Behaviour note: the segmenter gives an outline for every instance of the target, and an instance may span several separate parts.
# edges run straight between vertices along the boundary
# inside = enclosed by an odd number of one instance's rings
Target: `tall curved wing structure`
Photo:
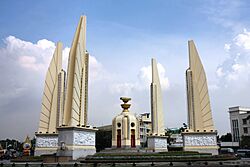
[[[204,69],[196,48],[194,43],[191,39],[191,41],[188,41],[189,57],[189,67],[186,72],[187,92],[188,114],[188,119],[189,129],[195,131],[199,130],[201,131],[205,130],[209,131],[211,130],[215,130],[214,127],[212,116],[209,96],[206,76],[205,71]]]
[[[42,107],[40,115],[39,130],[37,131],[44,133],[55,133],[61,119],[59,115],[62,115],[63,109],[62,105],[63,101],[64,83],[64,71],[61,71],[62,63],[62,43],[58,42],[55,51],[49,66],[46,76],[44,90],[42,100]]]
[[[152,128],[152,134],[155,135],[165,135],[164,119],[163,112],[162,93],[159,76],[157,67],[157,63],[155,59],[152,59],[152,74],[151,93],[151,110]]]
[[[71,49],[69,55],[67,75],[67,85],[65,103],[65,108],[63,124],[67,126],[76,126],[84,124],[85,126],[87,123],[87,111],[88,91],[87,93],[88,87],[88,58],[89,56],[86,50],[86,16],[81,16],[72,44]]]

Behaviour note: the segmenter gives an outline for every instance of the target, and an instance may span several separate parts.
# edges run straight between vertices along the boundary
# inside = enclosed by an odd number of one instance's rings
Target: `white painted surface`
[[[152,136],[154,137],[148,137],[148,148],[151,149],[155,150],[156,151],[158,150],[167,151],[167,144],[168,146],[167,142],[167,138],[156,136]]]
[[[185,146],[215,146],[217,145],[216,136],[217,135],[186,135],[188,136],[184,136],[184,140]]]
[[[95,133],[93,132],[83,131],[79,132],[75,131],[74,134],[74,138],[73,142],[75,145],[84,146],[88,145],[95,146]]]
[[[167,148],[167,139],[163,138],[155,138],[155,148]]]
[[[152,130],[152,134],[160,136],[161,135],[165,135],[164,117],[163,112],[163,106],[162,95],[162,91],[161,87],[160,80],[157,67],[157,63],[155,59],[152,59],[152,82],[150,87],[151,89],[151,114]]]
[[[40,136],[36,138],[36,147],[42,148],[45,147],[57,147],[58,145],[58,137],[54,136]]]

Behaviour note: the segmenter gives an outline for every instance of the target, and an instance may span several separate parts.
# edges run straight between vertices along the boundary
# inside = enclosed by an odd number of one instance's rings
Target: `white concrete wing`
[[[158,71],[157,67],[157,63],[155,59],[152,59],[152,74],[151,93],[151,110],[152,128],[152,134],[155,135],[165,135],[164,118],[163,112],[162,93]]]
[[[189,67],[186,72],[187,91],[188,111],[188,120],[189,128],[195,131],[200,130],[200,131],[207,130],[207,131],[214,130],[214,126],[213,122],[211,109],[209,96],[206,76],[205,71],[204,69],[196,48],[194,43],[191,39],[191,41],[188,41],[189,55]]]
[[[61,108],[58,108],[58,103],[60,103],[61,96],[60,95],[58,87],[60,83],[58,83],[58,78],[61,71],[62,61],[62,43],[58,42],[55,51],[49,66],[46,76],[44,90],[42,100],[42,107],[40,115],[39,130],[37,131],[44,133],[49,132],[47,133],[51,133],[56,132],[57,124],[57,119],[59,119],[58,114],[59,116],[58,112],[60,112]]]
[[[66,97],[65,101],[64,124],[68,126],[75,126],[84,124],[87,125],[87,115],[88,83],[88,55],[86,51],[86,16],[81,16],[72,44],[71,49],[69,55],[67,75],[67,80]]]

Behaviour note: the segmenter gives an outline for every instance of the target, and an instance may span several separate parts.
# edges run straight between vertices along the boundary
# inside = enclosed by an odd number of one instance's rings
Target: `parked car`
[[[237,156],[243,158],[250,158],[250,149],[238,149],[237,152]]]
[[[220,154],[233,155],[235,155],[234,150],[231,148],[221,148],[220,150]]]

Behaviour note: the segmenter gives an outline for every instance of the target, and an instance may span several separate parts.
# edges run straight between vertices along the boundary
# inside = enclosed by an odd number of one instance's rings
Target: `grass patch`
[[[127,157],[132,156],[163,156],[186,156],[190,155],[197,156],[211,156],[211,154],[209,153],[201,153],[190,151],[175,151],[171,152],[121,152],[123,153],[119,152],[105,153],[97,153],[92,157],[109,157],[118,156],[116,157],[123,156]]]
[[[121,152],[113,153],[95,153],[97,154],[91,156],[87,156],[85,159],[86,162],[138,162],[177,162],[198,161],[216,161],[233,160],[237,159],[237,158],[233,156],[223,155],[214,155],[214,156],[208,153],[189,152],[183,151],[175,151],[171,152],[160,152],[156,153],[152,152],[127,152],[119,153]]]

